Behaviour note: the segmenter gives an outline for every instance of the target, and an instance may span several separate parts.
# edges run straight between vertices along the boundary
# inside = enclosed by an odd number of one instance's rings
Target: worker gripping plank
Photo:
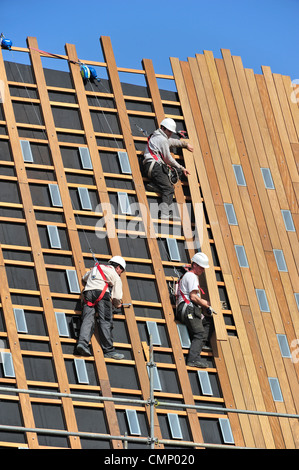
[[[170,215],[169,209],[172,203],[174,192],[174,188],[173,184],[180,178],[181,174],[188,175],[189,171],[178,163],[171,155],[170,148],[175,147],[185,148],[193,153],[193,148],[190,144],[183,140],[171,138],[172,134],[176,134],[176,124],[174,120],[170,118],[165,118],[161,123],[159,128],[148,138],[148,142],[144,152],[143,167],[143,172],[151,181],[147,188],[148,189],[160,192],[162,197],[161,210],[161,218],[168,219]]]
[[[100,343],[105,357],[120,360],[125,356],[116,352],[113,345],[113,337],[112,333],[113,327],[113,307],[117,309],[123,305],[122,300],[123,291],[120,277],[126,268],[125,260],[119,256],[114,256],[109,260],[108,265],[102,265],[96,262],[95,266],[84,275],[82,280],[85,285],[83,292],[83,303],[82,324],[80,329],[80,333],[76,349],[79,354],[90,357],[91,353],[89,347],[89,343],[93,334],[96,320],[98,325]]]
[[[180,279],[177,286],[176,305],[176,319],[186,325],[191,339],[191,344],[187,360],[187,365],[192,367],[203,368],[208,367],[208,363],[202,359],[200,355],[203,347],[210,338],[214,328],[212,317],[212,313],[216,314],[209,302],[201,297],[201,290],[199,284],[199,277],[209,265],[208,257],[203,252],[198,252],[192,257],[191,264],[191,269],[187,270],[185,274]]]

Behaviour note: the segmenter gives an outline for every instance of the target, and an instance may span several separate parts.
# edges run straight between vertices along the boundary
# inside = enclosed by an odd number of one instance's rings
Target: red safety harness
[[[180,287],[181,279],[182,281],[183,275],[179,280],[178,284],[178,288],[177,297],[179,296],[179,293],[183,299],[183,300],[188,306],[191,302],[191,301],[187,299],[187,298],[182,291]],[[201,291],[204,296],[205,293],[201,287],[199,286],[198,286],[200,291]]]
[[[99,264],[100,263],[96,263],[96,266],[102,277],[104,282],[105,282],[105,285],[101,293],[94,303],[91,302],[85,299],[84,295],[83,297],[84,303],[90,307],[93,307],[102,299],[105,294],[108,287],[108,282],[104,273],[102,269]]]
[[[152,136],[152,133],[148,138],[147,140],[148,144],[148,149],[152,157],[157,161],[159,161],[158,157],[157,156],[152,150],[150,147],[149,142]],[[165,163],[162,155],[160,154],[161,157],[164,163]]]
[[[151,155],[154,159],[157,162],[161,165],[164,165],[164,167],[167,167],[168,171],[168,176],[171,184],[175,185],[178,181],[180,178],[179,173],[178,175],[178,170],[174,167],[165,162],[163,155],[160,151],[159,154],[162,160],[162,164],[159,161],[158,156],[154,153],[150,147],[149,142],[152,136],[152,133],[148,138],[147,140],[148,144],[148,149]],[[151,173],[152,167],[153,166],[150,166],[149,173]]]

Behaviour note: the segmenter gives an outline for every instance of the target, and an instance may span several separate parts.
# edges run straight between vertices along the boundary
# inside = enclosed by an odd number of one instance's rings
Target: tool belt
[[[192,313],[194,316],[199,318],[202,319],[202,309],[200,306],[196,305],[195,305],[191,302],[187,303],[184,301],[177,306],[176,311],[176,319],[182,323],[184,323],[185,313],[188,307],[192,309]],[[179,308],[184,302],[183,308],[180,311],[180,308]]]

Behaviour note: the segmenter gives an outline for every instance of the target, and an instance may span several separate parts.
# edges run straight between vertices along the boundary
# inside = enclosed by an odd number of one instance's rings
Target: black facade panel
[[[1,424],[4,424],[8,426],[23,426],[23,422],[19,403],[17,402],[6,400],[0,400],[0,410]],[[22,444],[26,442],[26,438],[24,433],[18,432],[13,432],[2,430],[4,431],[0,431],[0,441],[5,442],[13,442]]]

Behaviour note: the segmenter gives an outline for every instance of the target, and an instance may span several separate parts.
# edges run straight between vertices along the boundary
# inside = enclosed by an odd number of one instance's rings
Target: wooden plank
[[[1,305],[6,327],[8,339],[14,367],[16,380],[16,387],[25,390],[28,388],[26,380],[26,375],[23,362],[19,339],[14,318],[13,309],[5,268],[2,250],[0,245],[0,287]],[[30,428],[35,428],[35,423],[32,408],[30,402],[30,396],[26,394],[20,394],[19,396],[21,412],[24,422],[24,426]],[[27,443],[28,441],[28,447],[34,449],[38,448],[38,439],[36,433],[26,433]],[[1,55],[0,66],[2,65],[2,58]]]
[[[153,105],[156,117],[157,123],[160,123],[165,117],[164,109],[162,103],[160,93],[153,66],[152,61],[148,59],[143,59],[143,64],[145,71],[145,75]],[[192,232],[191,221],[187,210],[185,210],[185,205],[186,201],[184,195],[181,180],[175,186],[175,198],[178,205],[179,211],[181,215],[181,224],[185,238],[188,249],[190,261],[195,251],[192,247]]]
[[[205,167],[202,158],[202,153],[199,144],[199,139],[196,133],[197,128],[194,126],[199,125],[197,119],[200,114],[197,99],[194,99],[194,86],[190,70],[187,63],[180,63],[172,58],[171,63],[176,79],[177,87],[181,101],[182,107],[184,113],[189,136],[194,146],[194,159],[189,156],[185,155],[185,160],[187,167],[191,174],[188,178],[190,190],[194,207],[195,218],[197,214],[196,224],[199,234],[201,250],[206,253],[210,260],[212,258],[208,238],[208,234],[205,227],[203,209],[200,213],[200,194],[198,186],[198,181],[196,184],[196,174],[203,172]],[[200,178],[200,182],[209,219],[211,226],[218,224],[215,208],[213,202],[207,175]],[[210,303],[216,311],[221,311],[220,301],[218,288],[216,284],[215,272],[210,269],[205,272],[209,295]],[[227,339],[227,334],[224,323],[223,316],[217,315],[214,320],[217,339],[220,341]],[[219,243],[219,249],[224,245],[219,231],[216,230],[213,234],[215,241]],[[227,268],[224,263],[224,268]]]
[[[298,143],[299,135],[299,118],[298,95],[298,88],[296,93],[296,86],[295,84],[291,82],[291,80],[289,76],[282,76],[283,86],[284,84],[285,90],[285,96],[290,108],[290,111],[292,115],[297,136],[294,141]]]
[[[243,367],[247,372],[250,387],[242,387],[245,399],[249,409],[256,409],[260,411],[269,411],[268,405],[268,400],[264,398],[264,388],[267,381],[267,377],[260,351],[265,351],[265,347],[260,347],[259,343],[265,340],[265,334],[255,324],[255,315],[251,315],[254,310],[248,306],[239,306],[237,294],[234,288],[232,277],[226,275],[225,280],[230,292],[230,300],[238,333],[243,359]],[[260,424],[265,442],[266,448],[272,448],[274,444],[271,429],[271,424],[268,419],[261,418]],[[240,365],[237,370],[240,371]]]
[[[298,143],[298,138],[296,130],[288,100],[286,94],[284,86],[283,79],[282,75],[274,73],[272,75],[276,90],[280,106],[284,121],[288,137],[290,143]],[[297,113],[297,120],[299,117]],[[297,109],[298,111],[298,106]]]
[[[291,212],[298,213],[298,204],[296,198],[296,194],[294,189],[295,185],[293,186],[287,166],[285,164],[284,153],[274,116],[273,113],[272,107],[267,89],[265,81],[264,76],[260,75],[256,75],[256,80],[260,95],[266,119],[274,150],[280,175],[283,183],[283,185]]]
[[[293,183],[299,183],[299,176],[294,160],[292,152],[291,147],[286,128],[282,112],[280,107],[278,98],[271,70],[267,65],[262,67],[263,74],[269,95],[278,131],[281,141],[282,146],[284,153],[285,162],[287,166]]]
[[[270,241],[268,229],[266,225],[264,216],[261,205],[258,198],[256,198],[257,188],[252,171],[248,154],[236,109],[225,67],[224,61],[220,59],[216,59],[215,62],[219,76],[220,81],[227,107],[236,141],[236,143],[240,157],[240,163],[242,166],[250,198],[259,230],[261,236],[261,240],[265,249],[271,250],[272,246]],[[211,70],[211,65],[208,66]]]
[[[257,375],[258,376],[257,391],[262,390],[262,395],[257,393],[254,396],[257,403],[257,409],[265,411],[275,412],[275,409],[272,398],[268,380],[269,372],[266,371],[265,360],[267,360],[260,343],[263,338],[261,338],[259,329],[255,325],[255,315],[252,314],[253,310],[247,307],[242,307],[242,313],[247,329],[248,340],[250,345]],[[264,432],[264,438],[268,448],[278,447],[279,448],[283,447],[283,438],[277,418],[264,417],[260,417],[260,421]]]
[[[279,246],[278,235],[275,226],[274,217],[269,203],[258,160],[258,155],[265,155],[264,148],[260,133],[258,124],[250,96],[242,63],[240,57],[233,57],[232,59],[236,74],[236,78],[238,81],[242,101],[238,99],[238,113],[243,113],[243,109],[242,100],[244,104],[244,115],[242,118],[241,122],[248,149],[250,149],[250,161],[261,205],[263,209],[263,213],[267,226],[272,244],[272,246]],[[226,66],[231,71],[230,62],[228,55],[224,53]],[[234,96],[239,95],[236,85],[234,88]],[[232,70],[230,73],[230,77],[232,80]]]

